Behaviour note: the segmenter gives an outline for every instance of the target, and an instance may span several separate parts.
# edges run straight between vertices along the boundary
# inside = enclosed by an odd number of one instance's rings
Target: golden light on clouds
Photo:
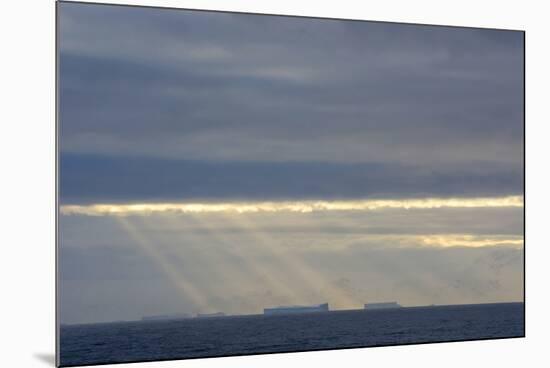
[[[460,246],[465,247],[480,247],[505,245],[519,247],[523,247],[524,240],[522,236],[494,237],[489,236],[485,237],[477,235],[461,234],[442,234],[440,235],[423,235],[414,237],[414,239],[418,241],[419,244],[427,246],[452,247]]]
[[[60,209],[62,215],[115,216],[147,215],[158,213],[187,213],[191,214],[208,213],[234,213],[238,214],[251,213],[264,213],[283,212],[306,213],[329,211],[372,211],[388,209],[412,209],[469,208],[523,207],[523,196],[505,196],[501,197],[451,198],[386,199],[354,200],[336,200],[332,201],[318,200],[292,201],[267,201],[187,203],[183,202],[142,203],[102,204],[76,205],[62,205]]]

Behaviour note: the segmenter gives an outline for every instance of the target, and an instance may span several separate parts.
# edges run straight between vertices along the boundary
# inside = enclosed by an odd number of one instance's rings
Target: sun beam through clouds
[[[179,269],[174,266],[155,248],[154,243],[147,238],[138,227],[134,225],[131,221],[125,218],[117,218],[117,221],[120,226],[127,234],[131,238],[133,243],[139,246],[147,255],[160,269],[181,294],[185,298],[189,298],[195,306],[203,310],[209,310],[209,306],[206,298],[200,290],[181,273]]]

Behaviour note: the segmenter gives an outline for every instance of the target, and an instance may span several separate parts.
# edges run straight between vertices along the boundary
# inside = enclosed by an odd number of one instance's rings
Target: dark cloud
[[[453,28],[217,13],[62,4],[60,20],[60,112],[62,152],[190,160],[227,161],[304,162],[308,161],[424,165],[426,170],[459,164],[493,163],[510,171],[523,171],[523,36],[521,32]]]
[[[220,200],[320,199],[358,198],[367,197],[394,198],[435,196],[485,196],[519,194],[523,192],[522,172],[500,165],[480,164],[469,166],[435,167],[392,164],[366,163],[346,164],[342,163],[298,162],[275,163],[271,162],[214,162],[169,160],[165,159],[108,157],[64,154],[61,158],[60,196],[62,203],[174,200]]]

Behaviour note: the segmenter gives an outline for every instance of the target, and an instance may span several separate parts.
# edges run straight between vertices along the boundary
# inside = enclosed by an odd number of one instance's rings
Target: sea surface
[[[281,352],[390,345],[524,336],[524,303],[506,303],[499,304],[420,307],[380,310],[359,310],[272,316],[257,315],[174,320],[124,322],[62,326],[60,333],[60,353],[61,365],[66,366],[221,356]]]

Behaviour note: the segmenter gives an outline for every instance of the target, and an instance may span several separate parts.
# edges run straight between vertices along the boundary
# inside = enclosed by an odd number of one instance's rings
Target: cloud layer
[[[62,154],[60,165],[60,193],[62,203],[144,202],[203,201],[293,200],[314,199],[399,198],[446,197],[450,196],[471,197],[521,195],[523,191],[523,172],[518,169],[496,164],[456,165],[437,167],[423,164],[409,165],[382,163],[359,163],[287,162],[283,163],[263,162],[215,162],[119,157]]]
[[[148,182],[167,196],[204,196],[209,191],[215,196],[301,197],[311,190],[319,196],[362,196],[386,190],[397,197],[424,189],[426,193],[488,195],[492,189],[500,194],[522,193],[523,150],[523,35],[519,32],[233,14],[99,6],[65,3],[60,8],[60,115],[62,163],[62,193],[77,201],[94,191],[92,184],[78,193],[88,169],[108,183],[99,182],[98,195],[107,201],[121,195],[115,170],[126,166],[124,188],[131,195],[159,198],[159,193],[144,194],[140,182]],[[196,179],[198,188],[173,189]]]

